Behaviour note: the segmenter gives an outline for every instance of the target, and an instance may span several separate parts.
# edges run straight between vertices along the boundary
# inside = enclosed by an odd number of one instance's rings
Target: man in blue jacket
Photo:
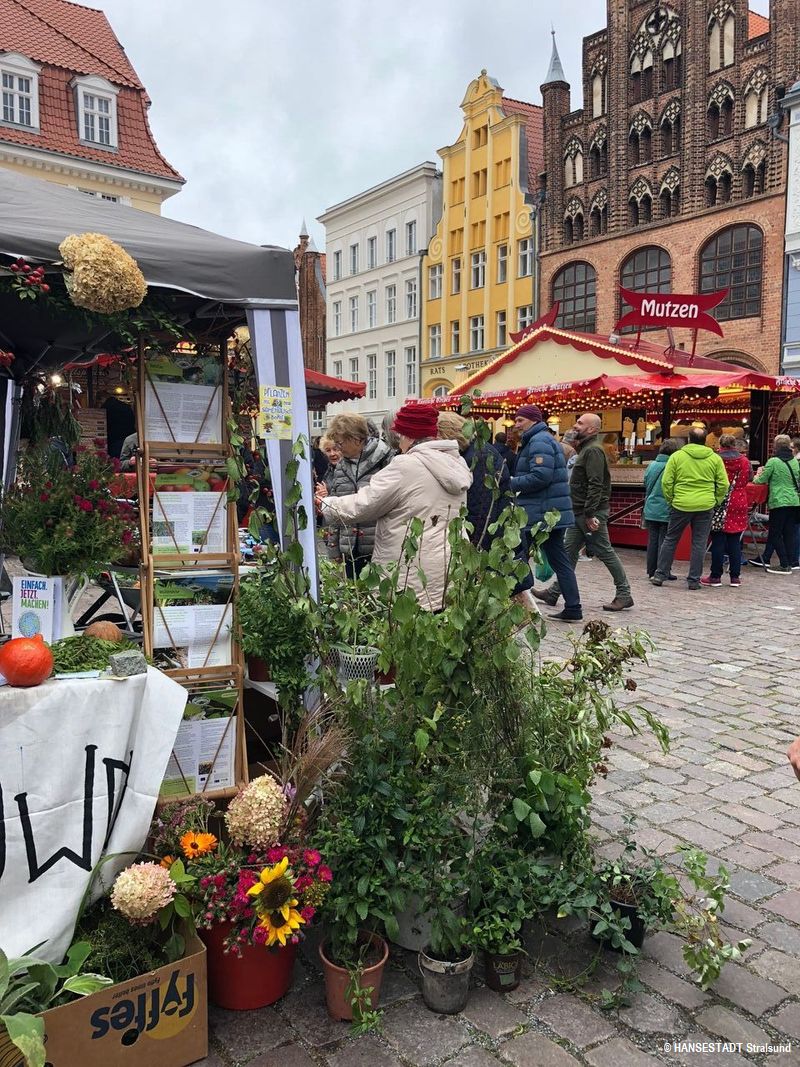
[[[518,410],[515,417],[515,426],[521,438],[521,446],[517,458],[515,473],[510,482],[511,488],[517,495],[517,504],[527,512],[528,523],[524,533],[527,550],[530,546],[531,528],[542,522],[547,511],[557,511],[560,515],[557,523],[541,546],[544,555],[557,576],[559,587],[565,599],[564,611],[549,617],[562,621],[577,621],[582,619],[582,609],[574,567],[565,550],[564,543],[565,531],[573,525],[574,521],[566,463],[561,445],[551,434],[539,408],[528,404]]]

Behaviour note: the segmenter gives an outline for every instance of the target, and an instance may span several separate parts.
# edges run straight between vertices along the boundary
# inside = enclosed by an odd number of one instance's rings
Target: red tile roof
[[[748,41],[769,32],[769,19],[762,15],[752,10],[748,12]]]
[[[522,115],[526,121],[527,144],[528,154],[528,189],[531,193],[538,187],[539,175],[544,169],[544,143],[543,110],[541,106],[505,97],[503,97],[503,107],[506,113]]]
[[[0,142],[18,144],[93,161],[111,167],[179,181],[184,180],[159,152],[147,119],[147,94],[103,12],[64,0],[0,0],[0,51],[18,52],[43,65],[39,85],[40,133],[23,128],[0,127]],[[118,150],[112,151],[86,146],[79,141],[74,95],[68,84],[75,74],[100,76],[117,86]]]

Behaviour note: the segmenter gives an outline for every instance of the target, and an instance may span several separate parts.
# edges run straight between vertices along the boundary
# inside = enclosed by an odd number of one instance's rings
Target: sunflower
[[[213,851],[217,845],[217,839],[213,834],[200,832],[200,833],[189,831],[182,835],[180,839],[180,845],[185,857],[190,860],[207,854]]]
[[[259,918],[259,924],[267,933],[266,947],[270,947],[276,943],[285,946],[287,940],[305,921],[297,909],[299,901],[295,896],[294,880],[289,865],[288,857],[284,857],[280,862],[261,871],[258,882],[248,890],[248,896],[253,898],[255,908]]]

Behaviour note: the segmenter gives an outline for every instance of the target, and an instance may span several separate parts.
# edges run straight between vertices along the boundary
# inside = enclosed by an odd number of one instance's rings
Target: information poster
[[[220,358],[196,355],[188,351],[147,358],[145,408],[145,430],[147,439],[152,442],[208,443],[218,444],[222,439],[222,367]]]
[[[195,668],[231,665],[232,659],[231,634],[232,620],[232,605],[210,605],[188,604],[184,606],[164,607],[157,604],[154,619],[154,648],[159,649],[174,649],[181,667]]]
[[[61,637],[61,591],[62,577],[15,576],[12,580],[12,637],[33,637],[40,634],[46,643],[51,643]]]
[[[235,750],[236,728],[235,716],[220,718],[186,720],[180,726],[161,789],[161,796],[190,795],[197,792],[226,788],[235,785]]]
[[[290,387],[282,387],[271,385],[262,385],[259,389],[259,409],[258,432],[262,438],[276,440],[292,440],[292,391]]]
[[[226,551],[226,535],[227,515],[225,494],[217,492],[158,491],[153,498],[152,542],[153,555],[175,553],[217,553]]]

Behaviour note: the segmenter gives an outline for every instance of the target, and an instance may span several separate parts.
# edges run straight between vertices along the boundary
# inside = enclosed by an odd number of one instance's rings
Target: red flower
[[[322,865],[317,872],[319,879],[324,882],[329,883],[333,881],[333,874],[330,868],[326,865]]]
[[[46,483],[45,481],[45,488],[47,489],[51,489],[52,487],[52,483],[51,481],[47,481]]]
[[[131,530],[127,529],[122,532],[121,540],[123,545],[127,545],[131,543],[133,535]]]
[[[84,499],[79,502],[78,506],[81,510],[85,512],[89,512],[93,511],[93,506],[90,501]]]
[[[39,497],[40,501],[44,503],[48,501],[50,497],[48,493],[42,492]]]
[[[301,875],[295,879],[295,887],[299,893],[313,884],[313,879],[308,875]]]
[[[95,479],[91,479],[87,484],[87,488],[92,491],[98,491],[101,487],[100,482]]]
[[[313,919],[316,911],[315,907],[307,906],[301,909],[300,914],[306,923],[310,923]]]
[[[287,849],[283,846],[276,846],[269,849],[267,853],[267,860],[269,864],[275,864],[280,862],[287,854]]]
[[[313,849],[309,849],[304,852],[304,860],[306,864],[312,867],[316,867],[321,863],[322,859],[321,853],[317,850]]]

